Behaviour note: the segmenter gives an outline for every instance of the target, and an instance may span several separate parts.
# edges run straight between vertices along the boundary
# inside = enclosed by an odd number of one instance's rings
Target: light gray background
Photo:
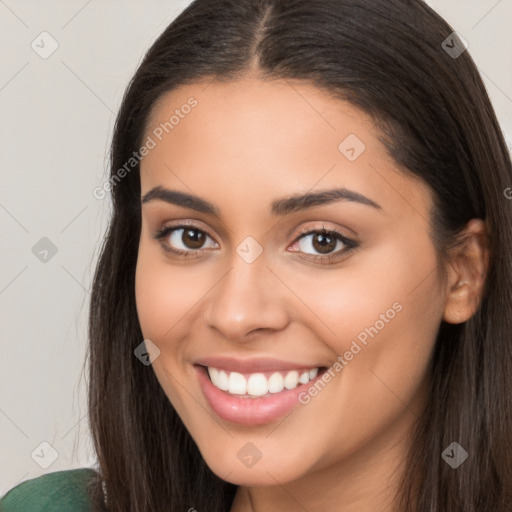
[[[109,199],[96,200],[91,191],[105,180],[107,169],[107,154],[115,116],[125,88],[145,51],[172,19],[188,4],[189,0],[148,1],[104,0],[42,1],[0,0],[0,165],[1,173],[0,206],[1,246],[0,283],[1,339],[0,352],[0,496],[19,482],[49,472],[95,464],[87,426],[85,380],[82,374],[87,337],[86,328],[91,281],[99,245],[110,212]],[[464,37],[483,77],[510,146],[512,128],[512,0],[430,0],[430,4]],[[31,249],[45,236],[58,248],[56,254],[41,261]],[[54,53],[44,60],[30,47],[34,40],[40,52],[49,50],[51,41],[42,32],[47,31],[60,45]],[[59,455],[47,469],[40,466],[51,462],[53,452]]]

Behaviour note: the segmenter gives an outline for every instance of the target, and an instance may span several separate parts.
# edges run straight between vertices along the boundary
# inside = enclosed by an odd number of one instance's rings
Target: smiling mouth
[[[247,373],[242,373],[225,370],[209,366],[200,365],[202,370],[208,375],[210,382],[218,389],[239,398],[263,398],[272,396],[286,390],[292,390],[300,386],[308,384],[312,380],[326,371],[327,367],[313,367],[309,369],[282,371]]]

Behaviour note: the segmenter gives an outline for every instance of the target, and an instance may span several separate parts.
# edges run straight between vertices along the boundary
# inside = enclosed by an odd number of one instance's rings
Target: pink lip
[[[194,365],[199,382],[206,399],[211,408],[221,419],[233,423],[246,426],[257,426],[269,423],[278,419],[291,412],[293,408],[299,405],[298,395],[305,391],[321,377],[321,372],[317,377],[306,384],[301,384],[294,389],[290,390],[285,389],[281,392],[264,397],[254,398],[245,398],[232,395],[215,387],[207,374],[206,368]],[[213,364],[211,366],[218,367]]]
[[[227,356],[228,357],[209,357],[198,359],[193,363],[203,366],[208,366],[228,371],[243,373],[243,374],[261,372],[283,371],[296,370],[306,370],[318,367],[322,367],[322,365],[316,365],[312,363],[307,364],[280,360],[269,358],[263,358],[239,359]]]

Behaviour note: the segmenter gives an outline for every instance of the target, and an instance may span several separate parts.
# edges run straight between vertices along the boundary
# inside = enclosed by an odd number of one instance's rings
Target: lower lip
[[[245,398],[230,394],[226,391],[221,390],[214,386],[207,374],[206,368],[201,366],[195,366],[200,385],[208,403],[215,413],[221,418],[229,422],[246,426],[255,426],[267,424],[284,416],[299,404],[298,395],[314,384],[317,379],[321,378],[322,373],[306,384],[302,384],[291,390],[284,389],[280,392],[266,397],[254,398]]]

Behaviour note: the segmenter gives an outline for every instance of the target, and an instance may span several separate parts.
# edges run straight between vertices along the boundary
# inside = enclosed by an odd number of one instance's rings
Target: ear
[[[462,243],[455,248],[450,260],[446,290],[446,300],[443,319],[449,323],[455,324],[462,323],[472,317],[478,308],[482,298],[485,281],[487,275],[489,258],[489,241],[486,223],[481,219],[473,219],[465,226]]]

